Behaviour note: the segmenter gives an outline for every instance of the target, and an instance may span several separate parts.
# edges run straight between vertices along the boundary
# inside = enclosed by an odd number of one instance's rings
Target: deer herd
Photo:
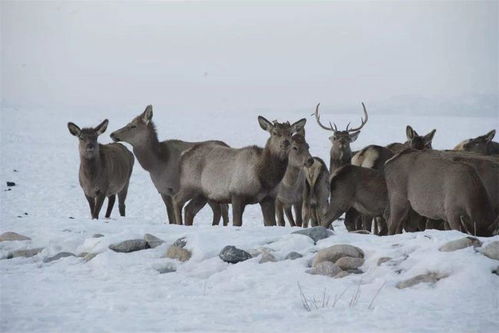
[[[234,226],[242,226],[245,205],[259,203],[265,226],[285,226],[285,216],[291,226],[307,227],[320,225],[332,228],[332,223],[345,213],[344,223],[348,231],[366,230],[381,235],[419,231],[429,228],[442,230],[453,229],[480,236],[490,236],[499,233],[499,143],[493,141],[495,129],[482,136],[463,141],[451,150],[433,150],[432,142],[436,129],[421,137],[410,125],[406,129],[407,142],[393,143],[386,146],[370,145],[354,153],[349,145],[355,141],[368,120],[367,107],[362,103],[364,117],[358,127],[339,130],[334,122],[326,125],[321,121],[318,103],[314,115],[317,123],[322,129],[332,132],[329,169],[323,160],[310,154],[305,135],[306,118],[293,123],[270,121],[259,115],[258,124],[269,136],[264,147],[252,146],[234,149],[221,141],[186,142],[179,140],[159,141],[153,120],[153,111],[150,105],[129,123],[109,135],[115,143],[99,144],[97,138],[107,129],[108,119],[94,128],[80,128],[73,123],[68,123],[69,132],[78,138],[80,159],[79,181],[89,205],[92,218],[97,220],[105,198],[109,198],[105,217],[109,219],[118,194],[120,216],[125,216],[125,202],[135,157],[143,168],[148,172],[165,205],[169,223],[192,225],[196,215],[207,203],[213,212],[213,225],[229,223],[228,205],[232,205],[232,222]],[[132,145],[133,154],[123,145],[119,141]]]

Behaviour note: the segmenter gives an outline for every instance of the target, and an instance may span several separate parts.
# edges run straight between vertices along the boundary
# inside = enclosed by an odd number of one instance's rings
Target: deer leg
[[[114,194],[108,197],[108,206],[107,208],[105,217],[108,218],[110,217],[112,210],[113,209],[116,197],[116,194]]]
[[[161,194],[161,196],[166,207],[169,224],[175,224],[175,218],[173,205],[172,198],[171,196],[165,194]]]
[[[200,196],[199,196],[195,198],[194,198],[188,203],[184,209],[185,221],[184,225],[192,225],[193,223],[194,216],[204,207],[207,201],[204,197]]]
[[[295,226],[297,226],[301,227],[303,222],[302,221],[302,203],[300,200],[300,202],[293,205],[293,207],[295,215]]]
[[[125,202],[127,195],[129,184],[128,182],[123,189],[118,193],[118,197],[119,209],[120,216],[125,216]]]
[[[279,226],[285,226],[284,214],[284,206],[282,202],[278,199],[276,199],[275,206],[277,218],[277,221]]]
[[[363,229],[369,231],[369,232],[373,231],[372,228],[372,217],[368,216],[361,215],[360,217]]]
[[[233,226],[242,226],[242,217],[244,210],[245,206],[244,202],[241,197],[236,196],[232,196],[231,200],[233,216]]]
[[[307,228],[310,218],[310,208],[307,204],[306,201],[303,201],[302,208],[302,225],[300,225],[304,228]]]
[[[390,199],[390,213],[388,223],[388,234],[393,235],[401,232],[400,230],[402,226],[403,222],[407,217],[410,209],[410,205],[408,201],[400,198],[400,199],[394,197]]]
[[[183,224],[182,213],[182,209],[185,204],[188,200],[192,199],[191,195],[185,191],[180,190],[180,191],[176,193],[172,199],[174,215],[176,224],[181,225]]]
[[[314,227],[319,225],[320,218],[318,214],[318,209],[319,208],[315,207],[311,209],[311,226]]]
[[[221,217],[222,217],[222,211],[221,204],[215,203],[217,202],[208,201],[208,203],[212,209],[213,213],[213,216],[212,225],[219,225]]]
[[[227,226],[229,222],[228,209],[228,204],[220,204],[221,212],[223,221],[223,225],[226,226]]]
[[[88,202],[89,206],[92,219],[93,219],[93,215],[95,203],[95,199],[92,197],[85,195],[86,198]]]
[[[387,224],[385,218],[381,217],[375,218],[378,225],[378,235],[383,236],[387,234],[388,233],[388,229]]]
[[[103,194],[98,194],[95,200],[95,204],[93,213],[93,217],[94,219],[98,219],[99,213],[103,204],[105,197],[105,195]]]
[[[290,226],[296,226],[296,224],[293,217],[292,210],[292,206],[288,206],[284,208],[284,211],[288,220],[290,224]]]
[[[261,208],[263,217],[264,219],[264,226],[274,226],[276,225],[275,216],[275,202],[274,198],[270,197],[265,197],[260,203]]]
[[[356,210],[352,208],[351,208],[346,211],[344,223],[347,230],[349,231],[353,231],[358,230],[357,221],[358,214]]]

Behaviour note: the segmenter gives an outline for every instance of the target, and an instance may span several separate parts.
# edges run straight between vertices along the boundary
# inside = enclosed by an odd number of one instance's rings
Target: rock
[[[269,252],[263,252],[263,253],[259,261],[260,264],[268,262],[276,262],[277,260],[274,255]]]
[[[181,247],[175,245],[171,245],[168,249],[164,256],[165,257],[178,260],[182,262],[189,260],[191,256],[191,252],[188,250]]]
[[[88,262],[94,258],[99,254],[97,253],[87,253],[83,258],[84,262]]]
[[[164,266],[162,266],[155,269],[161,274],[169,273],[174,272],[176,272],[176,266],[172,263],[168,263]]]
[[[379,266],[384,263],[389,261],[393,259],[390,257],[381,257],[378,259],[377,266]]]
[[[58,260],[62,258],[69,257],[74,257],[76,256],[72,253],[68,252],[61,252],[51,257],[44,258],[43,261],[45,263],[47,263]]]
[[[325,261],[318,264],[312,268],[306,271],[307,273],[315,275],[323,275],[333,277],[335,276],[343,270],[333,263],[329,261]]]
[[[351,245],[345,244],[339,244],[323,249],[321,249],[314,258],[312,264],[313,268],[317,265],[322,262],[329,261],[335,263],[339,259],[343,257],[363,258],[365,253],[359,248]]]
[[[350,273],[345,271],[343,271],[339,272],[339,273],[335,275],[335,278],[342,278],[347,276],[351,274]]]
[[[320,226],[316,226],[316,227],[309,228],[296,231],[292,232],[292,234],[300,234],[308,236],[316,243],[320,240],[323,239],[327,238],[334,233],[330,230],[324,227]]]
[[[472,246],[475,248],[475,247],[479,247],[483,244],[482,243],[481,241],[474,237],[470,236],[466,237],[448,242],[440,247],[438,251],[446,252],[450,252],[465,248]]]
[[[109,245],[110,249],[116,252],[127,253],[142,250],[149,248],[148,244],[145,240],[141,239],[135,239],[131,240],[127,240],[117,243]]]
[[[8,187],[11,187],[16,186],[16,183],[11,181],[7,181],[6,183]]]
[[[497,266],[493,271],[492,269],[492,273],[498,275],[499,277],[499,266]]]
[[[255,249],[251,249],[247,251],[253,258],[256,257],[260,256],[262,254],[267,252],[268,253],[274,252],[274,250],[270,248],[266,247],[262,247]]]
[[[104,237],[104,235],[99,233],[95,234],[91,237],[94,238],[100,238]]]
[[[363,274],[364,272],[362,270],[358,269],[348,269],[347,272],[351,274]]]
[[[354,231],[350,231],[350,233],[365,234],[370,234],[372,233],[367,230],[356,230]]]
[[[28,249],[12,251],[13,252],[8,253],[6,258],[9,259],[20,257],[25,257],[27,258],[35,256],[43,250],[43,248],[36,248],[34,249]]]
[[[295,252],[293,251],[286,255],[285,260],[294,260],[302,257],[304,256],[297,252]]]
[[[499,260],[499,241],[493,241],[483,248],[482,248],[480,252],[484,255],[492,259]]]
[[[148,244],[150,248],[154,248],[164,243],[164,241],[157,237],[151,234],[148,233],[144,235],[144,239]]]
[[[178,239],[172,244],[175,246],[182,248],[184,248],[186,245],[187,244],[186,237],[182,237]]]
[[[0,235],[0,242],[7,241],[19,241],[30,240],[32,239],[28,237],[14,232],[5,232]]]
[[[335,264],[343,270],[347,270],[356,269],[364,264],[364,259],[362,258],[346,257],[342,257],[335,262]]]
[[[252,258],[252,257],[249,253],[245,251],[229,245],[229,246],[224,247],[221,251],[219,255],[220,259],[226,262],[235,264],[236,263],[247,260]]]
[[[441,279],[446,277],[445,275],[441,275],[437,273],[431,272],[430,273],[418,275],[414,277],[400,282],[396,284],[397,289],[402,289],[406,288],[411,287],[420,283],[429,283],[433,284],[440,280]]]

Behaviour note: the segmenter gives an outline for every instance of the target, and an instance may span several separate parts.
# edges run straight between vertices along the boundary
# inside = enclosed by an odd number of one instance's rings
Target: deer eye
[[[131,125],[130,128],[134,129],[134,128],[138,127],[135,125]]]
[[[297,147],[293,147],[293,150],[297,151],[299,149]]]

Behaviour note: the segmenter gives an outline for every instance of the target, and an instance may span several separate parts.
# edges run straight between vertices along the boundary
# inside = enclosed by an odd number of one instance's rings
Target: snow
[[[249,206],[245,212],[243,228],[211,226],[211,210],[204,208],[191,227],[164,224],[166,217],[164,206],[148,175],[137,162],[132,176],[127,205],[127,217],[119,218],[116,206],[111,220],[90,221],[87,204],[77,182],[78,156],[76,139],[67,132],[66,121],[73,121],[82,126],[95,125],[105,117],[111,120],[108,130],[99,140],[110,142],[108,135],[141,111],[146,105],[127,110],[94,109],[85,113],[65,110],[6,108],[2,110],[1,220],[0,232],[13,231],[31,237],[31,241],[0,242],[0,258],[15,249],[43,247],[43,251],[34,257],[0,260],[0,332],[161,332],[180,331],[203,332],[237,331],[304,332],[496,332],[499,324],[499,276],[490,273],[499,263],[469,248],[447,253],[437,251],[440,246],[465,235],[455,231],[429,231],[384,237],[347,233],[341,222],[335,222],[335,235],[314,244],[308,236],[291,234],[294,227],[264,227],[258,206]],[[189,140],[222,139],[234,146],[264,144],[267,134],[259,129],[255,113],[178,113],[158,108],[153,115],[161,138],[180,138]],[[385,144],[403,139],[406,124],[411,124],[421,134],[437,127],[434,143],[435,148],[450,148],[462,139],[487,131],[498,119],[474,117],[457,117],[401,116],[372,113],[353,149],[358,149],[370,143]],[[304,273],[316,251],[329,246],[343,243],[360,247],[366,253],[366,263],[360,268],[366,273],[338,279]],[[267,118],[293,121],[307,116],[307,137],[313,153],[327,159],[329,147],[328,134],[319,128],[310,116],[310,110],[274,111],[263,113]],[[233,265],[222,262],[217,255],[227,244],[249,251],[261,248],[269,248],[279,261],[259,264],[259,257]],[[129,239],[142,238],[147,232],[166,241],[159,247],[131,253],[116,253],[108,249],[109,244]],[[162,257],[169,245],[181,237],[185,237],[193,258],[184,263]],[[432,285],[422,284],[400,290],[395,287],[396,283],[429,271],[449,276]],[[62,251],[100,253],[87,263],[77,257],[67,257],[51,263],[43,263],[42,259]],[[360,117],[360,109],[347,114],[333,115],[325,105],[323,119],[331,119],[343,125]],[[319,304],[308,313],[303,307],[298,283],[308,299],[315,298]],[[282,260],[292,250],[305,256],[295,260]],[[161,274],[156,270],[167,266],[176,267],[177,272]],[[378,258],[387,256],[394,259],[378,266]],[[320,306],[324,294],[331,298],[328,306]],[[5,181],[14,181],[17,185],[6,191]],[[481,238],[485,245],[499,237]],[[92,238],[97,233],[104,234],[102,238]],[[357,294],[359,302],[350,304]]]

